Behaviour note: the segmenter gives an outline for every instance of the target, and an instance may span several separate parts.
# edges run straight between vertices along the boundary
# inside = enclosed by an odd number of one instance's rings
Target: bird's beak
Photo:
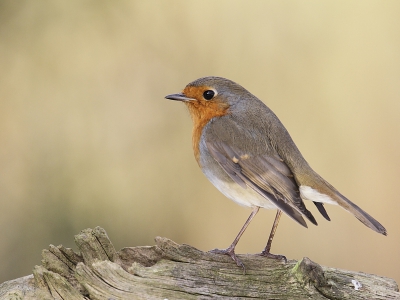
[[[196,99],[186,97],[184,94],[180,93],[177,94],[173,94],[165,96],[166,99],[180,101],[186,102],[188,101],[192,101]]]

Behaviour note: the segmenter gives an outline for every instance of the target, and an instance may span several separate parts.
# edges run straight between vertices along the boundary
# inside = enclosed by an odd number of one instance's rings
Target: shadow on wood
[[[203,252],[188,245],[180,245],[166,238],[156,237],[156,246],[129,247],[116,251],[103,228],[97,227],[93,229],[86,229],[74,237],[80,253],[76,253],[70,249],[51,245],[48,250],[43,250],[42,265],[35,267],[32,275],[6,282],[0,285],[0,299],[240,299],[387,299],[400,299],[397,283],[391,279],[369,274],[340,270],[321,266],[306,258],[298,262],[294,261],[283,262],[264,258],[257,255],[239,255],[246,267],[246,274],[227,256]]]

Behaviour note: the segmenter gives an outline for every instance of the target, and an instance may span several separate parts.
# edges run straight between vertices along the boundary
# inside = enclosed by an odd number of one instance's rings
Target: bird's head
[[[188,108],[193,120],[200,119],[210,119],[217,116],[222,116],[230,112],[230,108],[234,107],[244,99],[249,96],[253,97],[246,89],[232,81],[221,77],[215,77],[211,76],[198,79],[188,84],[181,93],[168,95],[164,98],[184,102]]]

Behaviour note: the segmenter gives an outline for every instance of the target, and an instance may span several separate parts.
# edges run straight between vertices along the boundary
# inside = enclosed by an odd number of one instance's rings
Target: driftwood
[[[6,282],[0,285],[0,299],[155,299],[326,299],[400,299],[400,295],[396,282],[391,279],[369,274],[340,270],[321,266],[305,258],[298,262],[291,260],[286,263],[254,255],[239,255],[246,267],[245,273],[227,256],[203,252],[188,245],[180,245],[166,238],[157,237],[155,246],[134,247],[124,248],[117,253],[103,228],[85,229],[74,238],[81,253],[76,253],[70,249],[60,246],[56,247],[52,245],[42,253],[42,265],[35,267],[32,275]]]

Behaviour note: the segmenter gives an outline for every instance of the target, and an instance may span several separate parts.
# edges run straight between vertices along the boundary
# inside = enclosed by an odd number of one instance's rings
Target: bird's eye
[[[207,100],[211,100],[214,97],[215,93],[213,90],[207,90],[203,93],[203,97]]]

